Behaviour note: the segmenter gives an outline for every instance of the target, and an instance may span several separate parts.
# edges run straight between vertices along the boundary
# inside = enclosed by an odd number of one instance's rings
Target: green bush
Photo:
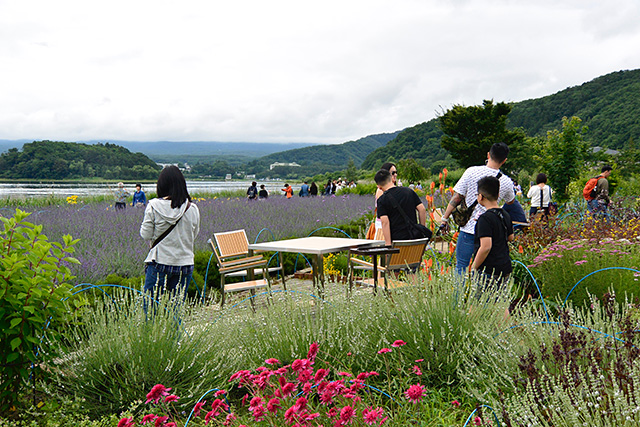
[[[22,387],[28,380],[30,375],[45,374],[44,366],[55,356],[54,352],[40,350],[45,334],[49,340],[54,340],[60,336],[60,327],[69,317],[68,304],[79,304],[80,299],[67,300],[71,295],[71,286],[67,282],[73,279],[66,265],[79,262],[72,256],[77,240],[73,240],[71,236],[65,235],[62,243],[48,241],[46,236],[42,233],[42,226],[30,223],[25,220],[30,214],[17,209],[14,218],[1,218],[4,226],[0,234],[1,267],[0,280],[0,346],[1,350],[0,369],[0,413],[6,412],[16,403]]]

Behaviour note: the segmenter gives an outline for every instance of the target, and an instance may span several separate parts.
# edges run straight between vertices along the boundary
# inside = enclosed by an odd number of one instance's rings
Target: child
[[[500,182],[498,178],[492,176],[488,176],[478,180],[478,203],[487,210],[477,220],[474,237],[476,253],[471,270],[479,273],[491,283],[498,287],[507,282],[512,271],[512,267],[509,254],[508,241],[514,240],[513,227],[509,214],[499,207],[498,202]]]

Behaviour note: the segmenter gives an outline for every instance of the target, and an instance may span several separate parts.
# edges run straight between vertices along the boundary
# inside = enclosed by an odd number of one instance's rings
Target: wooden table
[[[324,254],[339,252],[355,248],[382,246],[386,243],[383,240],[354,239],[334,237],[321,237],[314,236],[309,237],[252,244],[248,246],[251,255],[255,251],[271,251],[297,253],[309,254],[314,255],[312,265],[314,285],[322,297],[324,293],[324,288],[325,280],[324,276],[323,259]]]

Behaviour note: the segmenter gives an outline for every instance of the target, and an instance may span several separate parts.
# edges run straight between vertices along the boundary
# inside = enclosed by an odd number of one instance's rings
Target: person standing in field
[[[115,201],[115,210],[124,210],[127,204],[127,200],[130,195],[128,191],[124,187],[123,182],[118,182],[118,188],[114,191]]]
[[[464,200],[467,207],[473,210],[467,223],[461,227],[456,246],[456,272],[464,275],[469,267],[475,249],[474,244],[474,237],[475,227],[478,217],[485,212],[485,208],[477,203],[477,184],[480,179],[486,176],[494,176],[500,180],[499,199],[504,200],[508,204],[513,204],[515,200],[514,187],[511,179],[499,170],[507,159],[509,148],[505,143],[494,143],[487,154],[487,160],[485,165],[468,168],[454,187],[454,193],[442,217],[441,228],[446,228],[448,220],[454,209]]]
[[[191,200],[184,177],[178,168],[174,166],[168,166],[161,171],[157,183],[157,198],[150,200],[145,210],[143,222],[140,227],[140,236],[149,243],[150,249],[145,261],[145,274],[144,291],[152,294],[155,298],[165,291],[180,294],[186,299],[186,292],[194,270],[194,242],[199,232],[200,226],[200,214],[197,206]]]
[[[268,197],[268,192],[266,189],[264,184],[263,183],[260,187],[260,190],[258,194],[258,197],[260,200],[269,198]]]
[[[250,200],[256,200],[258,196],[257,182],[253,181],[247,190],[247,199]]]
[[[550,204],[553,192],[551,188],[546,184],[547,180],[547,176],[543,173],[539,173],[536,178],[536,185],[531,187],[527,194],[527,198],[531,199],[531,205],[529,213],[529,219],[532,220],[538,212],[543,212],[543,219],[547,220],[549,213],[549,204]]]
[[[310,194],[310,189],[308,183],[307,185],[307,181],[304,181],[301,187],[299,196],[302,197],[308,197]]]
[[[313,181],[310,186],[310,187],[309,191],[311,196],[314,197],[318,195],[318,188],[315,182],[316,181]]]
[[[140,183],[136,184],[136,190],[133,195],[133,199],[132,204],[133,207],[145,207],[147,203],[146,196],[144,192],[142,191],[142,187]]]
[[[280,190],[284,192],[285,192],[286,197],[287,199],[291,199],[293,196],[293,190],[291,186],[287,183],[285,183],[284,188]]]

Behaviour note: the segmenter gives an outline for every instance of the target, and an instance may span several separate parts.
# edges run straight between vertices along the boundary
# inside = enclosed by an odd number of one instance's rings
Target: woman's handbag
[[[365,239],[372,240],[374,240],[376,233],[375,221],[376,220],[372,221],[368,229],[366,234]]]

